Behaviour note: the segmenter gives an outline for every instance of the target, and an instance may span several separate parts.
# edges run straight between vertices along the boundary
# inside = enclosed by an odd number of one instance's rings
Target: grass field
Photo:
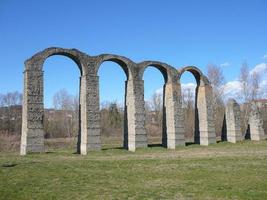
[[[159,147],[152,147],[144,149],[139,149],[134,153],[109,145],[104,146],[102,151],[90,152],[86,157],[74,153],[73,148],[52,150],[48,153],[38,154],[32,154],[22,157],[15,153],[0,153],[0,199],[6,200],[11,199],[62,199],[66,200],[71,199],[267,199],[267,141],[256,142],[245,141],[237,144],[223,142],[205,147],[197,145],[191,145],[184,147],[180,147],[176,150],[170,150]]]

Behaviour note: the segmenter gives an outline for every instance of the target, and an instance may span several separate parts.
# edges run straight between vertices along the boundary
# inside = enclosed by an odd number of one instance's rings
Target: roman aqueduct
[[[111,61],[120,65],[127,76],[127,80],[125,86],[124,148],[134,152],[136,148],[143,147],[147,147],[147,136],[145,128],[145,112],[144,89],[143,73],[148,66],[152,66],[158,69],[162,73],[165,83],[163,89],[163,130],[162,143],[166,148],[175,149],[176,146],[185,144],[184,116],[182,106],[180,77],[186,71],[191,72],[195,78],[197,83],[195,99],[196,114],[195,142],[205,146],[216,142],[215,127],[214,122],[212,102],[212,88],[207,78],[197,67],[191,66],[185,67],[179,70],[165,63],[154,61],[145,61],[140,63],[136,63],[125,57],[111,54],[103,54],[96,56],[90,56],[75,49],[54,48],[48,48],[36,54],[25,62],[22,125],[21,148],[21,155],[25,155],[28,152],[44,152],[44,127],[43,120],[44,116],[43,83],[43,64],[48,57],[55,55],[61,55],[66,56],[73,60],[77,65],[80,71],[80,128],[78,140],[78,152],[81,154],[86,154],[91,150],[101,149],[99,86],[99,78],[97,74],[99,68],[102,63],[106,61]],[[240,117],[240,109],[233,99],[227,106],[229,109],[227,117],[228,117],[229,141],[235,142],[242,139],[240,135],[241,130],[237,122]],[[256,131],[251,135],[257,135],[255,139],[261,139],[265,136],[261,126],[262,120],[258,114],[257,109],[254,109],[256,113],[251,124],[255,124],[254,128]]]

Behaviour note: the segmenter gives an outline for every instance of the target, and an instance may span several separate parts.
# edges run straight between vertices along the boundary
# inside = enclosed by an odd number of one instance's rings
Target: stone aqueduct
[[[154,61],[145,61],[140,63],[136,63],[125,57],[111,54],[102,54],[98,56],[90,56],[75,49],[67,49],[52,47],[44,50],[36,54],[29,59],[25,61],[22,124],[21,149],[20,152],[22,156],[29,152],[44,152],[44,127],[43,122],[44,114],[43,91],[43,64],[48,57],[55,55],[61,55],[69,57],[76,63],[80,70],[80,119],[78,143],[78,152],[81,154],[86,154],[91,150],[101,149],[100,121],[99,90],[99,78],[97,74],[99,68],[102,63],[106,61],[113,61],[121,66],[127,77],[125,85],[124,147],[132,152],[139,147],[147,147],[147,136],[145,128],[145,110],[143,73],[148,66],[152,66],[158,69],[162,73],[165,83],[163,89],[163,127],[162,144],[167,148],[174,149],[179,145],[185,145],[185,139],[184,118],[182,106],[180,77],[186,71],[192,72],[197,82],[196,93],[196,113],[195,142],[204,145],[208,145],[212,143],[216,143],[216,139],[212,103],[212,88],[206,76],[196,67],[190,66],[178,70],[171,66],[165,63]]]

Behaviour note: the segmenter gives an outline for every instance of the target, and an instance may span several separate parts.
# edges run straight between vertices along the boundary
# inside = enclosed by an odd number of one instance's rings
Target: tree
[[[13,92],[9,92],[4,95],[2,95],[1,100],[1,104],[4,106],[8,107],[16,105],[22,105],[22,94],[17,91]]]
[[[194,107],[194,93],[191,88],[187,88],[183,90],[182,93],[182,99],[183,107],[187,109],[195,108]]]
[[[260,76],[258,73],[254,72],[253,72],[251,76],[251,99],[252,101],[257,99],[260,97],[259,94],[260,96],[259,92]]]
[[[221,103],[223,98],[224,93],[223,86],[225,82],[225,81],[222,69],[216,65],[212,64],[209,64],[208,67],[208,71],[207,75],[213,89],[214,101],[215,106],[219,103]]]
[[[163,95],[161,93],[155,92],[152,97],[151,106],[152,109],[155,113],[156,118],[156,122],[157,122],[160,128],[162,128],[162,126],[163,118],[162,120],[163,114]]]
[[[194,133],[195,129],[195,113],[194,96],[194,92],[192,88],[187,88],[182,90],[182,101],[185,120],[185,137],[188,138],[193,138]]]
[[[249,102],[250,100],[249,87],[250,81],[249,74],[249,70],[248,66],[246,62],[244,62],[241,67],[240,72],[240,76],[239,80],[241,85],[241,89],[240,91],[239,98],[241,101],[242,102]]]
[[[121,127],[122,123],[123,119],[122,121],[122,117],[119,111],[119,110],[118,106],[116,102],[114,102],[110,104],[109,109],[109,124],[115,128],[117,128]]]
[[[11,133],[20,134],[21,130],[21,111],[22,111],[21,107],[22,103],[22,94],[17,91],[13,92],[9,92],[5,94],[0,94],[0,101],[1,111],[0,116],[1,114],[0,127],[1,131],[5,131],[9,133],[10,134]]]
[[[45,110],[45,114],[44,127],[46,135],[44,136],[49,137],[70,137],[68,138],[74,137],[78,135],[79,127],[79,100],[78,95],[75,96],[68,93],[66,89],[62,89],[60,90],[54,94],[53,98],[54,110],[49,109]]]
[[[162,109],[163,101],[163,97],[161,93],[156,92],[152,95],[151,108],[152,110],[160,112]]]
[[[2,94],[0,94],[0,107],[4,107],[4,95]]]
[[[107,136],[112,136],[110,135],[122,137],[121,136],[121,132],[123,131],[124,115],[122,107],[115,101],[113,102],[102,102],[101,104],[101,108],[100,112],[101,116],[101,134]]]
[[[223,86],[225,82],[225,81],[222,69],[216,65],[212,64],[209,64],[208,67],[208,72],[207,74],[213,90],[213,104],[214,112],[215,126],[215,130],[217,135],[221,135],[222,125],[223,125],[224,111],[225,110],[223,98],[224,96],[224,91]]]
[[[66,89],[62,89],[60,90],[54,94],[53,99],[53,104],[55,109],[60,110],[77,110],[75,109],[79,108],[79,99],[77,95],[75,96],[72,95],[68,93]]]
[[[163,121],[163,97],[162,93],[155,92],[148,101],[145,102],[146,122],[146,130],[148,134],[149,137],[148,138],[149,142],[154,142],[156,141],[154,140],[156,137],[156,140],[160,138],[162,134],[162,130],[163,126],[162,127]],[[153,140],[151,141],[150,140],[153,138]]]
[[[261,75],[256,71],[251,71],[250,73],[248,65],[245,61],[241,66],[240,73],[240,80],[239,78],[241,88],[240,91],[239,96],[239,100],[243,103],[242,110],[243,114],[242,116],[243,120],[242,125],[243,132],[245,132],[247,127],[248,123],[249,114],[251,109],[251,102],[259,98],[261,98],[261,95],[259,91],[259,84],[261,79]]]
[[[260,87],[259,87],[261,79],[262,78],[260,73],[256,71],[249,71],[249,68],[246,62],[244,62],[240,70],[240,80],[239,78],[241,88],[240,91],[239,96],[239,100],[243,103],[248,103],[259,98],[262,98],[262,94],[260,92]]]
[[[162,127],[162,123],[163,109],[163,95],[161,93],[155,92],[152,96],[150,100],[145,102],[146,117],[148,121],[151,121],[150,117],[151,118],[153,114],[153,116],[155,123],[157,123],[159,127]]]

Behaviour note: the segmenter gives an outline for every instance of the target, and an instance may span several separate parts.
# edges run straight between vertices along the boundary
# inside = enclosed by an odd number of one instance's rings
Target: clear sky
[[[43,1],[29,0],[0,0],[0,93],[17,90],[22,92],[23,82],[24,61],[37,52],[52,46],[71,48],[76,48],[90,55],[97,55],[103,53],[112,53],[126,56],[137,62],[145,60],[156,60],[163,61],[177,68],[187,65],[197,65],[205,74],[207,64],[212,63],[221,65],[227,82],[237,80],[241,64],[246,60],[251,70],[260,63],[267,63],[267,0],[261,0],[188,0],[184,1],[174,0],[137,0],[105,1],[98,0],[94,1],[48,0]],[[45,78],[45,103],[48,108],[51,104],[53,94],[61,88],[66,88],[70,93],[74,94],[78,93],[79,72],[73,61],[61,56],[52,56],[44,64]],[[125,76],[121,68],[115,64],[107,62],[102,65],[99,72],[100,80],[100,93],[101,101],[109,101],[116,100],[121,102],[123,98]],[[144,76],[145,86],[145,99],[149,98],[163,83],[162,75],[155,69],[151,68],[146,71]],[[182,82],[187,83],[194,81],[192,76],[184,76]]]

